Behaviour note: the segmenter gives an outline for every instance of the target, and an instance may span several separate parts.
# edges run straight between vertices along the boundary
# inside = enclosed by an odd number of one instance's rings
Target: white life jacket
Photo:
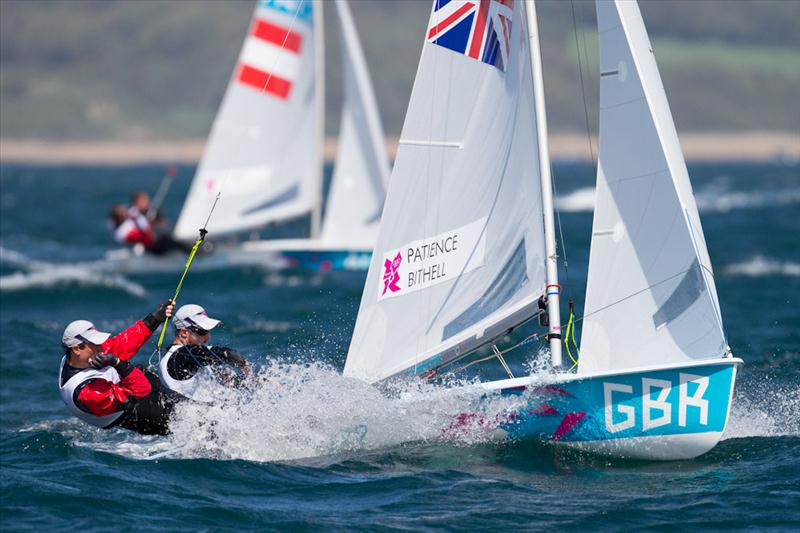
[[[209,380],[213,378],[213,374],[210,368],[206,366],[201,367],[195,375],[187,379],[181,380],[175,378],[168,373],[168,365],[169,361],[176,351],[183,346],[180,344],[174,344],[161,359],[159,365],[159,378],[162,384],[168,389],[178,393],[189,399],[197,400],[204,383],[208,384]]]
[[[88,381],[96,379],[102,379],[117,384],[121,379],[117,371],[113,367],[109,366],[99,370],[91,368],[87,368],[80,371],[74,375],[61,386],[61,378],[66,362],[66,357],[63,357],[61,363],[59,374],[59,387],[62,400],[73,415],[82,420],[94,426],[102,428],[107,428],[119,419],[125,412],[121,411],[102,416],[98,416],[81,409],[75,402],[76,398],[75,392],[79,386]]]

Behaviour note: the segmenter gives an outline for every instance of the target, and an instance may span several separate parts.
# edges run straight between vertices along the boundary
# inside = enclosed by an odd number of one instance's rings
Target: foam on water
[[[778,383],[768,375],[761,375],[760,379],[736,385],[730,417],[722,440],[735,438],[754,437],[800,436],[800,390],[795,383],[784,385]]]
[[[800,188],[792,188],[773,190],[739,191],[731,191],[725,184],[712,183],[696,191],[695,196],[698,208],[701,212],[712,213],[721,213],[736,210],[786,206],[800,204]],[[584,187],[556,197],[556,206],[563,212],[590,212],[594,209],[595,199],[595,187]]]
[[[766,257],[761,255],[757,255],[745,261],[729,265],[723,268],[723,273],[732,276],[760,277],[773,276],[800,277],[800,264],[792,261],[782,261]]]
[[[555,200],[556,207],[563,212],[589,212],[594,209],[595,201],[595,187],[584,187],[562,195],[558,195]]]
[[[416,381],[406,383],[386,393],[362,381],[343,377],[332,368],[317,364],[304,365],[275,363],[260,370],[254,385],[247,393],[219,387],[207,388],[209,404],[185,403],[180,405],[175,415],[170,439],[175,446],[177,458],[206,457],[263,461],[285,461],[357,451],[391,448],[410,443],[445,441],[461,445],[469,445],[495,438],[495,427],[482,421],[495,419],[524,400],[519,397],[485,397],[485,391],[473,385],[451,388],[426,384]],[[453,431],[454,421],[463,413],[477,414]]]
[[[18,291],[66,286],[97,287],[121,290],[136,297],[144,298],[148,295],[144,287],[122,276],[114,274],[103,274],[80,265],[61,265],[33,260],[18,252],[0,247],[0,262],[23,271],[0,276],[0,291],[5,292]]]
[[[143,436],[119,429],[107,431],[88,426],[74,419],[50,421],[27,427],[21,431],[56,431],[78,446],[141,460],[166,459],[240,459],[261,462],[291,461],[347,453],[394,448],[409,444],[442,442],[457,446],[469,446],[501,438],[495,422],[530,399],[524,396],[488,395],[479,387],[463,383],[457,387],[426,384],[418,381],[410,381],[384,391],[359,380],[344,377],[334,369],[325,365],[274,363],[261,369],[246,390],[228,388],[214,383],[207,383],[199,402],[186,402],[178,405],[170,426],[172,434],[167,437]]]
[[[57,267],[57,268],[25,273],[19,272],[0,277],[0,291],[6,292],[57,287],[62,286],[98,287],[121,290],[133,296],[144,298],[148,295],[144,287],[121,276],[115,275],[100,275],[96,273],[78,268],[68,267]]]

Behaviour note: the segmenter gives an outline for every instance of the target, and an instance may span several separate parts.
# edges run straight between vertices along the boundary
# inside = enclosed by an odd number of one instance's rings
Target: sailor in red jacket
[[[176,397],[161,387],[157,376],[134,366],[130,360],[158,327],[172,314],[174,305],[169,300],[159,305],[154,311],[115,337],[97,330],[93,323],[85,320],[74,321],[67,326],[62,337],[62,345],[65,355],[61,362],[59,384],[62,399],[71,413],[89,424],[106,429],[118,426],[145,434],[167,434],[169,417]]]

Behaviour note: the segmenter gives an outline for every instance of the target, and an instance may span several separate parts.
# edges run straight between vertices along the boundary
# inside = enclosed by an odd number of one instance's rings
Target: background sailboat
[[[312,225],[310,239],[257,241],[244,243],[243,249],[249,251],[276,251],[291,266],[300,266],[312,270],[361,270],[367,268],[377,234],[389,171],[389,164],[378,110],[364,55],[348,4],[345,0],[336,0],[335,5],[340,27],[344,97],[334,169],[321,227]],[[321,4],[315,4],[321,12]]]
[[[601,147],[583,342],[577,373],[561,372],[559,306],[543,87],[534,1],[447,2],[435,0],[388,194],[380,229],[344,371],[345,375],[376,382],[400,376],[440,377],[466,365],[480,347],[491,346],[510,379],[483,382],[485,390],[521,396],[519,407],[493,423],[512,437],[536,437],[600,452],[640,458],[671,459],[694,457],[712,448],[725,430],[737,364],[725,342],[710,264],[687,173],[649,41],[636,2],[597,1],[601,56]],[[546,297],[553,371],[515,378],[496,345],[507,332],[545,312],[538,303]]]
[[[233,263],[265,262],[278,266],[300,265],[315,270],[366,268],[374,240],[389,169],[377,107],[356,30],[346,0],[337,0],[336,8],[341,27],[345,92],[338,152],[324,222],[322,218],[324,99],[324,55],[322,25],[322,4],[308,1],[286,2],[262,0],[257,5],[245,43],[211,131],[207,145],[174,230],[175,239],[193,240],[220,192],[220,198],[209,228],[212,237],[245,232],[307,216],[311,219],[309,237],[288,240],[250,241],[231,249],[223,249]]]

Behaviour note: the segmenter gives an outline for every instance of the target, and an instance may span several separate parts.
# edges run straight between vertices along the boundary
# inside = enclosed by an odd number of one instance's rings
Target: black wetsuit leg
[[[121,418],[118,426],[146,435],[169,435],[169,419],[177,402],[181,397],[173,392],[163,388],[157,376],[148,370],[142,370],[150,383],[152,390],[149,395],[137,401],[133,402],[131,407],[127,408],[125,413]]]
[[[150,247],[146,248],[146,251],[154,255],[163,255],[172,252],[189,252],[193,246],[181,242],[174,239],[168,235],[161,235],[155,239],[155,242]]]

